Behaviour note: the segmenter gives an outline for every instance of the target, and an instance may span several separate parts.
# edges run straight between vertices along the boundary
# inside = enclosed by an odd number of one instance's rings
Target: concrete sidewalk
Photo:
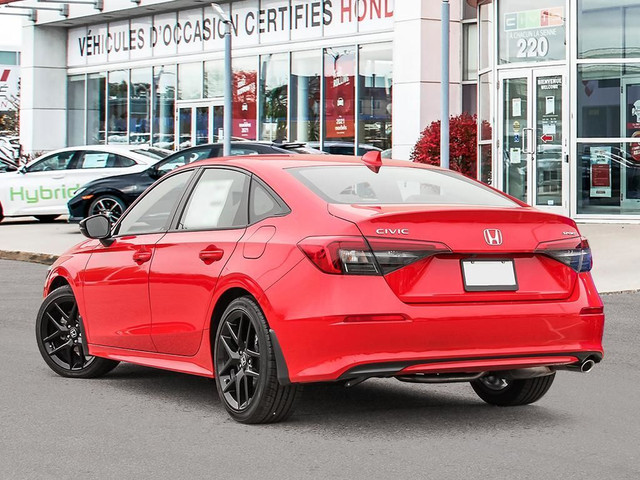
[[[640,225],[620,224],[580,224],[579,228],[589,241],[593,252],[594,260],[593,274],[598,290],[602,293],[635,290],[640,290],[640,249],[634,246],[640,242]],[[84,239],[76,224],[69,224],[63,219],[50,224],[44,224],[29,218],[24,219],[6,220],[0,223],[0,257],[33,261],[39,259],[45,263]],[[5,252],[26,252],[21,254],[9,254]],[[34,257],[27,254],[45,254]]]

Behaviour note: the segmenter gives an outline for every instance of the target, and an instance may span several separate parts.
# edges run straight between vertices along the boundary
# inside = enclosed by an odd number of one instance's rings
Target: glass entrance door
[[[178,133],[178,148],[183,149],[188,147],[221,141],[223,118],[223,106],[210,102],[198,103],[180,104],[177,108],[176,122],[177,124],[176,129]]]
[[[563,95],[565,83],[563,73],[557,69],[545,68],[531,70],[502,72],[500,78],[501,102],[499,122],[500,136],[499,150],[502,161],[501,169],[502,189],[507,193],[529,204],[545,210],[549,210],[568,215],[568,164],[566,134],[564,126],[566,122]]]

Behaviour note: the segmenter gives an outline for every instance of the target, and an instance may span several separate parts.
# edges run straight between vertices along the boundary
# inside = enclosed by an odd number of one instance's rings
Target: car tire
[[[550,388],[555,378],[555,373],[550,375],[528,379],[508,380],[500,377],[489,375],[473,381],[471,385],[474,390],[479,397],[488,404],[500,406],[516,406],[534,403],[544,396]]]
[[[113,224],[117,221],[127,208],[124,202],[117,195],[106,194],[98,197],[91,203],[88,209],[88,216],[99,214],[102,214],[108,217]]]
[[[119,362],[97,357],[86,355],[83,346],[83,331],[82,320],[78,313],[76,300],[72,290],[69,286],[63,286],[51,292],[43,302],[38,312],[36,322],[36,338],[39,350],[45,362],[54,372],[63,377],[80,378],[94,378],[104,375],[115,368]]]
[[[39,215],[35,216],[36,219],[43,223],[50,223],[56,220],[59,216],[60,215]]]
[[[281,385],[277,378],[277,370],[274,350],[269,333],[269,328],[265,317],[255,300],[248,296],[238,298],[230,303],[223,314],[216,332],[213,349],[213,360],[217,391],[221,401],[232,418],[238,422],[249,424],[274,423],[287,419],[292,413],[296,402],[303,388],[298,385]]]

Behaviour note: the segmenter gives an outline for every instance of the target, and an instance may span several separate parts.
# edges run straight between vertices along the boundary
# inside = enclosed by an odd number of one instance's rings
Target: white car
[[[33,216],[42,221],[52,221],[59,216],[67,213],[67,202],[82,185],[99,178],[143,171],[172,152],[158,148],[138,145],[98,145],[66,148],[50,152],[22,167],[17,171],[4,173],[0,177],[0,220],[7,217]]]

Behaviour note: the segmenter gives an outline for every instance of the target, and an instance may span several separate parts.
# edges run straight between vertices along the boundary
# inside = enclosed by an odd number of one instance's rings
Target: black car
[[[105,214],[114,222],[121,216],[129,205],[160,177],[176,168],[198,160],[222,156],[223,148],[222,142],[191,147],[177,152],[169,156],[142,172],[103,178],[88,183],[79,189],[68,203],[70,222],[77,222],[91,215],[98,214]],[[231,144],[231,155],[283,154],[298,154],[304,148],[304,144],[291,143],[285,144],[277,144],[265,142],[238,141]]]

